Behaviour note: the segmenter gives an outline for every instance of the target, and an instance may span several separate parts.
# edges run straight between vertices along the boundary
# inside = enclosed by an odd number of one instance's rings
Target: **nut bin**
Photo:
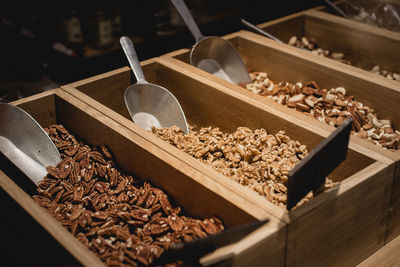
[[[394,168],[394,160],[375,152],[372,147],[364,146],[352,136],[347,159],[328,177],[341,184],[320,194],[304,204],[289,212],[262,197],[252,190],[239,184],[175,147],[162,140],[152,133],[141,128],[132,122],[124,106],[123,97],[125,88],[133,82],[129,67],[119,69],[66,85],[61,88],[73,95],[130,130],[135,134],[152,143],[226,188],[239,191],[242,197],[288,225],[286,241],[285,261],[288,266],[332,265],[357,264],[384,245],[386,226]],[[332,127],[323,127],[310,118],[294,112],[288,112],[281,106],[265,100],[261,101],[251,93],[238,86],[232,86],[187,64],[177,59],[162,57],[141,62],[147,81],[166,87],[173,93],[181,104],[189,124],[201,127],[215,126],[226,132],[233,132],[242,125],[252,130],[263,128],[269,133],[275,134],[281,129],[292,139],[304,144],[310,150],[316,146],[333,131]],[[249,47],[244,46],[250,43],[255,54],[243,57],[247,63],[257,62],[256,57],[262,49],[272,50],[277,59],[270,63],[276,66],[278,61],[296,63],[302,66],[309,64],[305,59],[286,54],[275,48],[264,48],[264,45],[244,39],[239,35],[233,34],[230,39],[244,56]],[[239,265],[247,263],[245,257],[233,257],[232,261]],[[176,52],[176,58],[188,58],[188,50]],[[286,73],[282,68],[276,67],[276,72]],[[259,252],[268,250],[259,245]],[[253,68],[262,68],[260,62]],[[317,68],[307,70],[313,73]]]
[[[384,78],[399,82],[400,80],[400,56],[398,52],[400,45],[400,33],[376,27],[359,22],[333,15],[314,9],[304,11],[257,25],[262,29],[274,35],[286,43],[294,44],[292,37],[296,36],[299,40],[306,36],[307,40],[300,42],[303,48],[304,44],[308,45],[308,49],[317,54],[324,54],[331,58],[350,64],[366,71],[382,74],[375,77]],[[311,39],[315,39],[316,45],[311,44]]]
[[[400,84],[396,81],[390,81],[377,75],[372,75],[366,71],[289,46],[280,44],[256,33],[245,31],[242,31],[224,36],[235,45],[248,67],[256,71],[266,72],[271,80],[275,82],[287,81],[291,83],[316,81],[320,87],[328,89],[342,87],[346,89],[348,95],[352,95],[357,100],[374,109],[380,118],[390,120],[395,129],[400,130],[400,115],[398,107],[400,100]],[[178,65],[188,69],[223,85],[234,91],[242,94],[306,121],[311,123],[320,129],[324,129],[332,132],[334,128],[324,123],[319,123],[316,119],[305,116],[293,108],[289,108],[263,96],[254,93],[204,72],[195,68],[188,63],[188,49],[182,49],[162,56],[173,60]],[[354,141],[385,156],[396,162],[390,206],[388,220],[388,227],[386,237],[386,243],[400,234],[400,151],[393,152],[370,143],[357,136]],[[311,17],[310,13],[297,13],[291,17],[287,17],[282,23],[287,21],[293,23],[292,28],[300,24],[301,18]],[[291,27],[282,25],[282,35]],[[395,43],[393,38],[393,44],[400,48],[400,42]],[[279,23],[270,26],[278,27]],[[290,38],[291,33],[285,35]],[[390,50],[390,46],[384,50]],[[270,31],[275,35],[277,32]],[[387,59],[393,58],[388,55]],[[376,39],[379,39],[377,34]]]
[[[217,262],[245,258],[251,265],[267,261],[276,266],[283,266],[286,228],[285,223],[269,215],[263,208],[256,205],[249,199],[243,198],[243,191],[234,192],[239,188],[224,186],[190,166],[188,162],[182,161],[150,142],[134,131],[128,129],[60,88],[12,102],[29,113],[45,128],[53,124],[61,124],[79,139],[90,145],[105,145],[110,149],[119,168],[132,176],[161,189],[168,195],[170,200],[180,206],[184,214],[197,218],[215,216],[221,219],[227,228],[253,221],[269,218],[270,222],[238,242],[221,248],[203,257],[200,261],[206,265]],[[82,265],[87,266],[104,266],[97,256],[88,249],[43,208],[38,205],[31,196],[37,193],[35,186],[3,157],[0,172],[0,196],[2,217],[2,224],[6,240],[10,240],[4,251],[3,263],[9,259],[15,264],[22,263],[51,265],[55,263],[60,266]],[[129,84],[129,69],[125,68],[121,71],[114,72],[118,80],[109,80],[110,89],[114,88],[116,95],[122,92],[122,87]],[[108,99],[112,105],[118,106],[120,101],[117,97]],[[19,255],[11,259],[9,255]],[[107,82],[102,84],[107,86]]]

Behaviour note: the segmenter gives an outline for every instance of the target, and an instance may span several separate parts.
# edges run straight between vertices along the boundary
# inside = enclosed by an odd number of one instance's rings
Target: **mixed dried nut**
[[[287,82],[283,82],[275,83],[269,79],[267,73],[263,72],[250,72],[251,83],[241,85],[245,88],[257,94],[263,95],[281,104],[297,110],[315,118],[320,121],[336,127],[344,123],[345,120],[350,117],[353,119],[352,129],[352,133],[377,145],[392,150],[398,150],[400,146],[400,131],[393,129],[391,121],[379,118],[373,109],[356,100],[354,96],[348,95],[345,88],[341,87],[328,89],[322,88],[314,81],[303,83],[299,82],[294,84]]]
[[[232,179],[240,184],[248,187],[278,206],[286,209],[287,193],[287,183],[289,171],[308,154],[307,147],[299,142],[291,139],[282,130],[275,134],[270,134],[263,128],[252,130],[245,127],[238,127],[236,131],[232,133],[227,133],[223,132],[217,127],[204,127],[198,130],[191,126],[188,134],[186,134],[178,127],[173,126],[168,128],[152,128],[152,132],[162,139],[182,150],[193,157],[210,166],[220,173]],[[299,206],[313,197],[312,191],[296,206]],[[329,188],[337,184],[328,179],[323,189]]]
[[[197,219],[181,215],[181,208],[173,206],[168,197],[161,189],[151,186],[149,182],[142,182],[118,169],[110,151],[105,146],[91,147],[80,142],[61,125],[53,125],[45,129],[62,155],[62,161],[55,167],[47,167],[48,174],[38,185],[38,195],[34,195],[33,199],[41,206],[47,209],[51,214],[55,218],[85,245],[94,252],[109,266],[138,266],[149,265],[174,243],[198,239],[221,231],[225,228],[218,218]]]
[[[326,49],[319,48],[317,41],[313,38],[309,38],[305,36],[298,38],[295,36],[293,36],[289,39],[288,44],[296,47],[306,49],[310,51],[315,54],[336,60],[349,65],[353,65],[351,61],[345,58],[345,54],[340,52],[333,52]],[[367,70],[371,72],[382,76],[392,80],[400,81],[400,73],[383,69],[381,66],[376,65],[371,69]]]

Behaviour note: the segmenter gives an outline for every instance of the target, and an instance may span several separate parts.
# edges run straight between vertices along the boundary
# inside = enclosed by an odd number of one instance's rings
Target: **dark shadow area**
[[[0,33],[1,37],[0,58],[0,101],[8,102],[62,85],[128,65],[119,43],[119,36],[128,35],[133,41],[140,61],[183,48],[188,48],[196,42],[169,0],[153,0],[151,1],[110,1],[106,3],[64,2],[55,2],[48,4],[28,3],[17,1],[0,10]],[[221,36],[247,28],[239,21],[243,17],[254,25],[324,4],[324,1],[308,1],[304,2],[292,0],[270,2],[259,0],[242,1],[234,0],[213,1],[187,0],[187,4],[201,31],[206,36]]]

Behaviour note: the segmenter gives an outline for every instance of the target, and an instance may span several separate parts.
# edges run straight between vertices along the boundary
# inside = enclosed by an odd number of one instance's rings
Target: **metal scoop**
[[[125,103],[132,119],[135,123],[144,128],[150,131],[153,126],[157,128],[176,126],[180,127],[186,134],[189,132],[187,122],[183,111],[178,101],[172,93],[165,88],[161,86],[149,83],[146,81],[136,53],[133,43],[130,38],[124,36],[120,38],[120,43],[126,55],[132,70],[137,80],[137,83],[130,86],[126,89],[124,96]]]
[[[190,55],[190,61],[191,65],[195,66],[205,71],[235,84],[246,83],[250,83],[251,81],[248,72],[248,70],[234,46],[228,41],[220,37],[211,36],[205,37],[200,31],[196,23],[190,13],[185,3],[181,0],[171,0],[171,1],[193,35],[196,41],[195,45],[192,47]]]
[[[44,130],[29,114],[19,107],[5,103],[0,103],[0,151],[17,167],[29,178],[36,184],[47,175],[46,166],[56,166],[61,160],[60,154],[48,135]]]
[[[278,42],[282,43],[284,42],[274,36],[270,34],[253,24],[247,21],[242,18],[241,21],[242,23],[251,29],[252,29],[257,32],[269,38]]]

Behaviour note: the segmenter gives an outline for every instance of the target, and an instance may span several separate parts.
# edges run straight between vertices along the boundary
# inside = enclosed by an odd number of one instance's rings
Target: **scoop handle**
[[[197,42],[203,38],[204,38],[204,36],[201,32],[190,12],[183,0],[171,0],[172,3],[175,7],[181,17],[184,21],[187,26],[196,40],[196,42]]]
[[[123,35],[120,39],[120,43],[127,58],[133,72],[137,80],[137,83],[147,83],[142,69],[136,52],[132,41],[129,37]]]
[[[349,18],[347,14],[333,3],[331,1],[327,0],[324,1],[339,13],[339,14],[345,18]]]
[[[253,24],[243,19],[241,19],[241,22],[248,27],[265,36],[278,42],[282,43],[284,42],[274,36],[266,32],[260,28]]]

